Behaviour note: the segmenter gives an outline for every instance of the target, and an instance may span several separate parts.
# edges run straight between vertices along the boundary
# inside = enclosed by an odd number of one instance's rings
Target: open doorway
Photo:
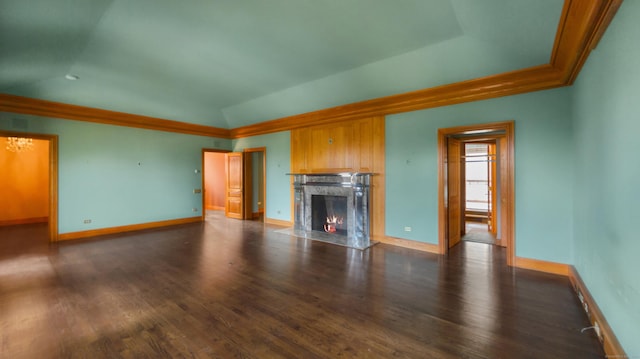
[[[515,265],[514,214],[515,207],[514,174],[514,122],[505,122],[438,129],[438,217],[439,221],[438,236],[440,253],[447,254],[450,248],[459,243],[467,233],[466,221],[475,213],[487,217],[486,233],[496,233],[492,243],[506,247],[508,265]],[[484,179],[479,179],[479,186],[493,186],[493,189],[487,188],[479,192],[478,197],[486,196],[485,200],[480,199],[471,207],[481,207],[481,201],[487,201],[483,208],[471,208],[467,212],[467,197],[473,200],[474,194],[468,192],[466,180],[466,147],[467,143],[486,144],[494,144],[495,148],[487,146],[484,154],[476,157],[487,163],[482,167],[487,171],[492,171],[490,159],[493,158],[495,174],[488,173]]]
[[[212,219],[218,216],[246,220],[264,221],[266,190],[266,148],[253,148],[238,152],[203,149],[203,184],[204,188],[203,201],[203,220]]]
[[[49,243],[57,241],[58,236],[57,191],[57,136],[14,132],[0,131],[0,194],[3,204],[0,208],[0,227],[2,242],[0,246],[0,252],[6,255],[18,255],[48,250]]]
[[[498,223],[497,213],[498,193],[496,189],[499,174],[497,165],[496,140],[489,140],[483,139],[478,141],[470,140],[463,142],[462,163],[464,167],[462,181],[463,224],[461,240],[491,244],[496,244]]]
[[[244,149],[244,154],[245,160],[244,164],[245,170],[245,214],[244,218],[264,222],[266,182],[265,178],[266,170],[266,148],[263,147],[259,148]]]
[[[225,160],[225,154],[229,151],[203,149],[202,157],[203,179],[203,193],[202,198],[203,202],[202,206],[203,210],[203,220],[217,216],[224,216],[225,206],[225,187],[226,183]]]

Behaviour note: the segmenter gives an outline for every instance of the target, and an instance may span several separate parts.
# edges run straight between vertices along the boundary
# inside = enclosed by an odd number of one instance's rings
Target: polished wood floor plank
[[[227,219],[213,213],[206,222],[51,245],[46,242],[46,225],[0,227],[0,358],[424,358],[601,358],[604,354],[591,330],[581,334],[580,329],[590,325],[565,277],[505,267],[505,250],[491,245],[463,241],[446,257],[381,244],[365,251],[294,238],[275,232],[279,227]]]

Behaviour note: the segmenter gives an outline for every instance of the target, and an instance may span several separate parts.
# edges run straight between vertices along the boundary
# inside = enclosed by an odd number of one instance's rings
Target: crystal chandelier
[[[33,145],[33,141],[31,138],[13,137],[7,137],[6,150],[17,153],[32,149]]]

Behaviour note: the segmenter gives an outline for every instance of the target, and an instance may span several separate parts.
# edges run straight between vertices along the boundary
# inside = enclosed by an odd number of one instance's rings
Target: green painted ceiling
[[[150,0],[0,0],[0,92],[67,103],[227,128],[231,128],[328,107],[504,72],[548,62],[563,4],[561,0]],[[79,81],[65,80],[67,73],[78,75]]]

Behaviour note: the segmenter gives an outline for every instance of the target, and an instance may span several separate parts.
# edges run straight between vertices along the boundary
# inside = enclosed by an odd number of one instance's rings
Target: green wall
[[[572,215],[573,171],[571,114],[569,90],[565,88],[407,113],[387,117],[386,128],[386,235],[418,241],[437,244],[437,129],[442,128],[511,120],[515,120],[515,127],[516,255],[531,258],[563,263],[572,263],[573,257],[571,239],[573,235]],[[411,232],[404,232],[405,225],[413,228]]]
[[[0,129],[15,131],[59,135],[59,233],[64,233],[197,216],[202,214],[202,194],[194,194],[192,189],[201,188],[201,172],[201,148],[231,148],[231,141],[204,137],[73,121],[41,118],[23,115],[0,113]],[[91,224],[83,224],[84,219],[91,219]]]
[[[591,54],[573,88],[575,127],[576,174],[574,203],[575,213],[575,266],[624,348],[628,357],[640,357],[640,278],[640,243],[636,227],[640,202],[640,143],[638,139],[640,132],[640,102],[637,97],[640,86],[639,46],[640,30],[640,1],[625,1],[598,46]]]
[[[239,139],[233,141],[233,151],[241,151],[248,148],[253,148],[266,147],[266,207],[265,217],[267,218],[287,221],[291,221],[291,191],[290,178],[286,174],[290,172],[290,131],[286,131],[276,133]]]

